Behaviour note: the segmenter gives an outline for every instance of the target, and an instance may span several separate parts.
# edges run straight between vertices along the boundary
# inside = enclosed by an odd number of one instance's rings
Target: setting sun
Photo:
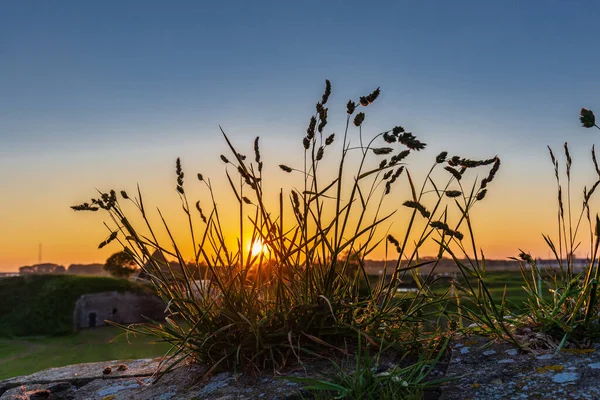
[[[268,248],[260,239],[255,241],[254,242],[251,247],[251,254],[252,256],[256,256],[262,253],[265,254],[268,252]]]

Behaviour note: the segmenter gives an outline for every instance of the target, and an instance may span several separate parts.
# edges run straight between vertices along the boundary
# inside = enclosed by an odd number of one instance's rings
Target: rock
[[[600,352],[593,349],[567,349],[557,354],[549,350],[534,354],[521,352],[509,343],[490,343],[490,339],[466,337],[453,343],[451,359],[445,377],[457,379],[441,387],[441,400],[466,399],[476,400],[553,398],[558,399],[600,399]],[[470,350],[465,352],[465,347]]]
[[[144,399],[172,400],[207,399],[235,400],[252,399],[287,399],[302,398],[300,386],[291,382],[274,378],[272,370],[264,376],[250,375],[246,376],[225,372],[219,373],[201,381],[207,370],[203,365],[181,365],[163,376],[158,382],[154,383],[155,373],[159,366],[159,359],[144,359],[83,364],[45,370],[31,375],[0,381],[0,400],[46,400],[76,400],[80,399],[99,400]],[[104,374],[106,368],[111,368],[111,374]],[[118,367],[125,364],[128,368]],[[295,373],[296,377],[304,374]]]
[[[169,400],[209,399],[232,400],[288,400],[313,398],[299,384],[275,377],[273,370],[248,374],[236,374],[225,372],[207,375],[207,367],[200,365],[182,363],[156,381],[155,374],[161,366],[160,359],[144,359],[82,364],[50,369],[27,376],[0,381],[0,400],[16,399],[23,400],[113,400],[146,399]],[[510,344],[490,342],[490,338],[466,337],[453,341],[450,349],[428,379],[453,378],[451,382],[443,384],[439,390],[430,390],[425,393],[426,400],[443,400],[466,399],[476,400],[548,398],[561,399],[591,399],[600,398],[600,349],[568,349],[557,354],[549,351],[532,354],[519,351]],[[377,371],[383,373],[399,364],[393,355],[382,361]],[[326,372],[332,367],[330,361],[322,364],[312,363],[307,370]],[[312,375],[302,368],[287,372],[291,376],[323,378],[322,376]],[[102,373],[106,367],[111,369],[110,375]]]

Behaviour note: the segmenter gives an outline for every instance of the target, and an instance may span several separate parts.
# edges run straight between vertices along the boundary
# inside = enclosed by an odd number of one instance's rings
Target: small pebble
[[[579,375],[578,373],[568,372],[564,372],[562,373],[555,374],[553,378],[552,378],[555,383],[569,383],[577,381],[579,379]]]
[[[503,359],[496,362],[504,364],[507,363],[513,363],[514,361],[514,360],[509,358],[507,359]]]
[[[518,350],[516,349],[509,349],[505,351],[508,355],[512,356],[516,356],[518,354]]]

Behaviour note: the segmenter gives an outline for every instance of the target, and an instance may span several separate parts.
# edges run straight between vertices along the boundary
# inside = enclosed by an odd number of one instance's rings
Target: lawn
[[[163,343],[151,343],[152,338],[144,337],[130,337],[128,342],[124,335],[118,336],[124,331],[113,327],[102,327],[100,328],[84,330],[78,333],[64,336],[31,338],[5,339],[0,337],[0,380],[16,376],[30,374],[51,367],[56,367],[79,363],[127,359],[156,357],[164,355],[170,346]]]

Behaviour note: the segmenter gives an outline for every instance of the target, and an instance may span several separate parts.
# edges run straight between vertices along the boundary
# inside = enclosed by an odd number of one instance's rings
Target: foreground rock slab
[[[194,400],[208,399],[215,400],[286,400],[311,398],[298,384],[274,377],[273,370],[261,374],[235,374],[226,372],[214,374],[202,381],[207,371],[206,366],[181,364],[154,384],[154,376],[160,365],[160,359],[142,359],[82,364],[45,370],[28,376],[13,378],[0,382],[0,400],[119,400],[123,399]],[[464,337],[453,341],[443,361],[432,374],[432,379],[438,379],[443,376],[454,379],[437,390],[425,392],[425,400],[459,400],[532,399],[600,399],[600,346],[588,349],[567,349],[560,352],[546,351],[535,354],[521,353],[510,344],[493,342],[486,338],[478,337]],[[307,371],[301,368],[289,373],[294,376],[307,376]],[[310,369],[326,372],[328,363],[321,365],[312,365]]]
[[[0,382],[0,400],[76,400],[80,399],[99,400],[144,399],[170,400],[209,399],[222,400],[245,399],[300,399],[301,388],[295,383],[270,377],[248,376],[235,375],[231,373],[219,373],[202,382],[198,380],[207,372],[205,367],[197,365],[183,365],[168,373],[157,384],[152,384],[154,374],[159,366],[159,359],[141,359],[81,364],[49,369],[27,376],[13,378]]]
[[[493,343],[488,339],[467,337],[453,343],[450,363],[447,370],[446,377],[458,379],[442,387],[441,400],[467,399],[478,400],[512,399],[600,399],[600,348],[583,349],[565,349],[557,353],[553,351],[540,351],[539,354],[521,353],[512,345],[505,343]]]

